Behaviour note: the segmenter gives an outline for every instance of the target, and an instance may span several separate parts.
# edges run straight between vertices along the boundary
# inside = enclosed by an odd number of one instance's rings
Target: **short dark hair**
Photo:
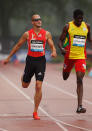
[[[82,15],[83,17],[84,14],[82,10],[78,9],[77,9],[75,10],[74,10],[73,14],[73,18],[75,18],[80,15]]]

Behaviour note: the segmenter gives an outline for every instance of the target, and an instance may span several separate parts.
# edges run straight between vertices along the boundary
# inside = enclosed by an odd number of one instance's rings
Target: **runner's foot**
[[[40,118],[37,113],[38,112],[33,112],[33,116],[34,120],[40,120]]]
[[[84,108],[80,105],[77,109],[76,113],[85,113],[86,112],[86,108]]]

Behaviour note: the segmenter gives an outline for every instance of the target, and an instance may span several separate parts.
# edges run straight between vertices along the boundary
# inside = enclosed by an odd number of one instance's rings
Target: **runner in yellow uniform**
[[[63,79],[66,80],[67,80],[74,65],[75,65],[76,74],[77,80],[77,90],[78,102],[77,113],[85,113],[87,109],[82,107],[83,90],[83,78],[85,74],[86,66],[86,42],[87,38],[92,44],[92,40],[90,30],[90,26],[86,23],[83,20],[83,11],[79,9],[78,9],[74,11],[73,16],[74,20],[65,25],[61,34],[59,42],[59,47],[61,51],[61,55],[62,54],[64,55],[64,59],[63,74]],[[65,40],[65,42],[63,41]],[[64,42],[64,45],[63,43]]]

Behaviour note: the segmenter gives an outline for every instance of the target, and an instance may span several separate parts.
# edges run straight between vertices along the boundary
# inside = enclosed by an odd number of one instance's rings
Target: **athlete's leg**
[[[40,116],[39,118],[37,111],[38,111],[38,108],[42,98],[42,81],[36,80],[35,90],[34,101],[34,107],[33,118],[36,120],[40,120]]]
[[[21,78],[22,87],[24,88],[28,88],[28,85],[29,87],[30,82],[24,82],[23,79],[23,75]]]
[[[67,80],[74,65],[74,60],[69,59],[65,59],[64,62],[63,66],[63,70],[62,75],[64,80]]]
[[[24,88],[28,88],[29,85],[31,81],[32,76],[33,78],[34,72],[34,62],[30,56],[27,56],[26,61],[25,70],[24,68],[24,73],[21,78],[22,87]]]
[[[38,108],[42,98],[42,81],[37,80],[36,82],[35,89],[34,103],[34,112],[37,112]]]
[[[41,57],[38,61],[36,61],[35,65],[36,63],[35,75],[36,81],[35,90],[34,103],[34,107],[33,118],[37,120],[41,119],[40,118],[37,113],[39,105],[41,101],[42,97],[42,83],[44,79],[45,72],[46,66],[46,61],[45,57]]]
[[[70,72],[65,72],[63,71],[62,75],[63,73],[63,80],[67,80],[70,74]]]
[[[76,73],[77,77],[77,93],[78,99],[77,97],[78,101],[78,108],[81,104],[82,105],[83,91],[83,78],[85,74],[85,72],[79,72],[79,71]]]
[[[85,60],[77,60],[75,66],[76,71],[77,83],[77,96],[78,104],[77,111],[75,112],[80,113],[85,113],[86,111],[86,109],[82,107],[83,91],[83,79],[85,74],[86,64]]]

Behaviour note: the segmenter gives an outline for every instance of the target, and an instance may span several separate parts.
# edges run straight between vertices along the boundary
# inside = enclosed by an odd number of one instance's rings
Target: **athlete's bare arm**
[[[65,52],[64,48],[61,47],[63,47],[63,43],[65,39],[66,35],[68,31],[69,26],[70,25],[66,24],[63,29],[62,33],[61,33],[58,45],[61,51],[61,54],[64,55],[65,55],[66,51]]]
[[[46,39],[49,45],[52,52],[51,55],[52,57],[56,57],[57,56],[56,49],[54,45],[54,43],[52,39],[52,36],[50,32],[46,31]]]
[[[18,44],[17,42],[16,44],[11,51],[9,55],[3,62],[5,64],[7,64],[12,56],[16,53],[19,49],[25,42],[28,38],[28,32],[25,32],[21,37],[19,41],[18,40]]]
[[[91,49],[92,47],[92,38],[90,29],[90,25],[86,23],[87,24],[88,32],[87,39],[91,44]]]

